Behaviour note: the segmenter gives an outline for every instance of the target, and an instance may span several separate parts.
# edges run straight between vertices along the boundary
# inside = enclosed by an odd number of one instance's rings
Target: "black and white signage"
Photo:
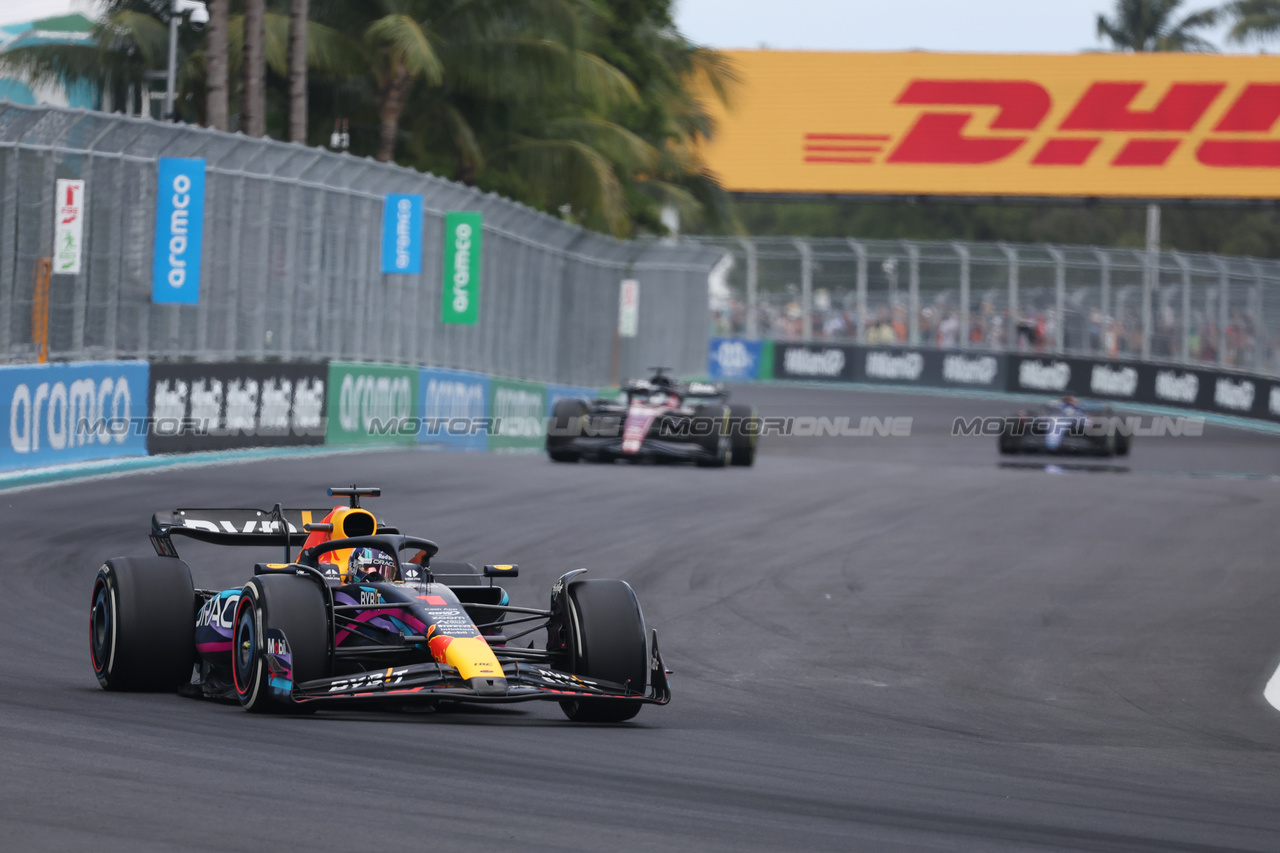
[[[851,382],[856,380],[856,364],[852,347],[793,344],[778,343],[775,347],[774,377],[778,379],[801,380],[837,381]]]
[[[149,453],[175,453],[265,446],[318,445],[324,442],[327,364],[171,364],[159,363],[151,365],[149,390],[150,420],[147,443]]]

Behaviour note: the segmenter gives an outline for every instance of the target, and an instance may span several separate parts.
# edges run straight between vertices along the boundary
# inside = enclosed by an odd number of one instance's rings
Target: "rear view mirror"
[[[483,576],[491,578],[513,578],[518,577],[519,571],[519,566],[511,563],[506,565],[486,565],[483,569]]]

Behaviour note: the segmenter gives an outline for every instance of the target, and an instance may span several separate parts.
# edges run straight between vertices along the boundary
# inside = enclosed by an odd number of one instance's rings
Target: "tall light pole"
[[[196,31],[201,31],[210,19],[205,3],[198,0],[172,0],[169,28],[168,60],[163,120],[172,121],[175,115],[174,108],[176,85],[177,45],[179,24],[183,15],[190,12],[189,25]]]

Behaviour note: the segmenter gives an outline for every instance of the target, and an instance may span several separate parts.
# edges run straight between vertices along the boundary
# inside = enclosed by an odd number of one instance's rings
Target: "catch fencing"
[[[951,242],[767,238],[693,238],[688,243],[727,250],[734,262],[718,268],[713,319],[717,334],[752,339],[835,342],[1089,357],[1234,369],[1272,375],[1280,374],[1280,262],[1203,254],[1092,247]]]
[[[724,252],[704,245],[620,241],[595,234],[506,199],[413,170],[318,149],[100,112],[0,103],[0,363],[48,360],[357,361],[431,365],[541,381],[596,385],[664,363],[685,374],[703,370],[707,343],[707,275]],[[206,177],[200,299],[194,306],[152,303],[152,265],[157,203],[157,164],[160,157],[203,158]],[[442,324],[444,214],[448,211],[480,211],[484,221],[479,320],[475,326]],[[414,275],[381,274],[383,203],[389,193],[416,193],[423,197],[422,272]],[[82,263],[79,274],[50,274],[48,260],[54,252],[55,186],[59,179],[85,180]],[[626,278],[640,282],[638,335],[616,341],[620,284]]]

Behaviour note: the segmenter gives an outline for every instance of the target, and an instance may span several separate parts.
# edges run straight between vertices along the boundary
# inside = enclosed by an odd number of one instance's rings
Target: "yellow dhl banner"
[[[712,106],[720,127],[704,153],[710,168],[734,192],[1163,198],[1280,198],[1280,57],[1177,54],[987,55],[977,54],[730,51],[743,83],[730,110]]]

